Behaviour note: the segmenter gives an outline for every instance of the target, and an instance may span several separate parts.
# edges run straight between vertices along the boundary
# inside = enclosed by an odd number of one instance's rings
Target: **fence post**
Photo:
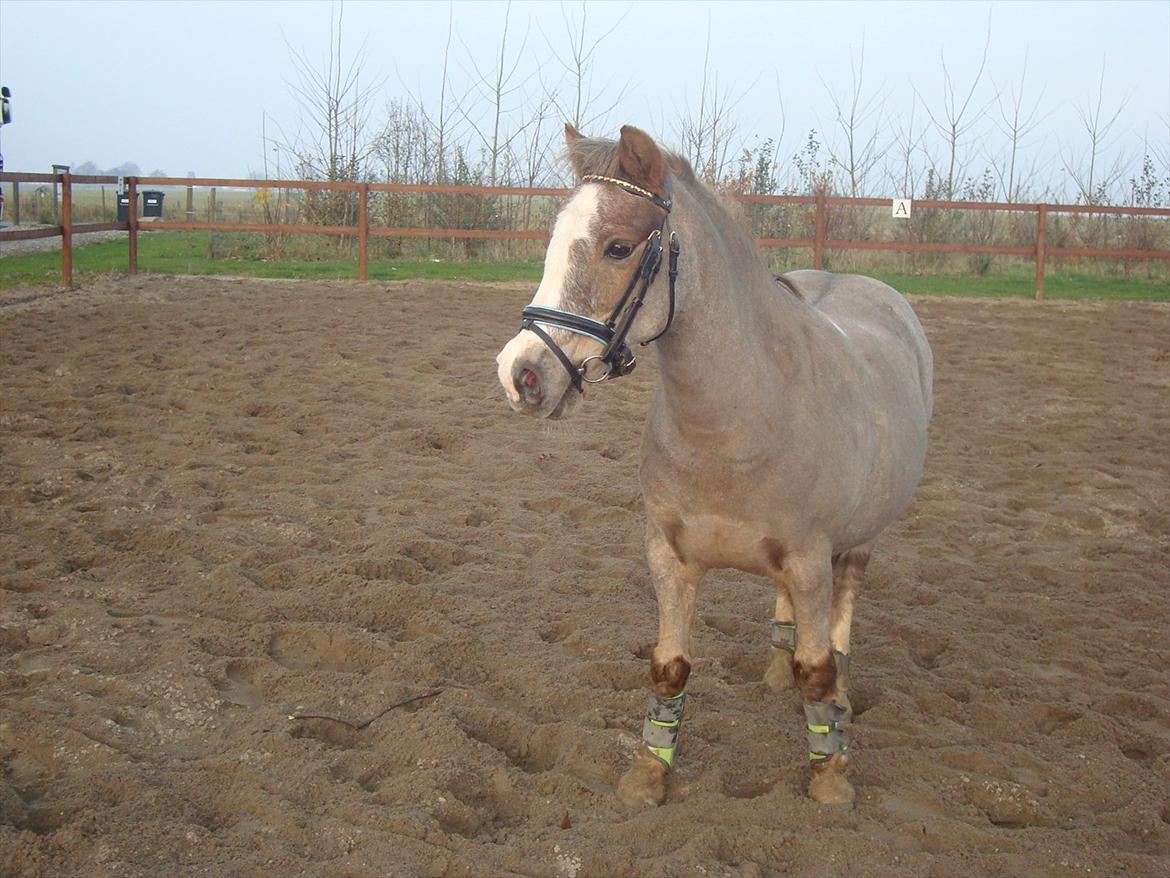
[[[1046,226],[1047,204],[1038,204],[1038,210],[1036,240],[1036,275],[1035,298],[1039,302],[1044,299],[1045,268],[1046,254]]]
[[[12,184],[14,221],[14,225],[20,225],[20,197],[19,182],[15,180]]]
[[[359,280],[367,281],[368,255],[368,204],[369,184],[365,183],[360,189],[359,210],[359,246],[358,261]]]
[[[824,194],[819,192],[816,194],[815,215],[814,262],[815,269],[819,270],[823,269],[824,262],[825,220],[825,211],[826,207]]]
[[[61,175],[61,223],[62,273],[64,286],[70,290],[73,286],[72,218],[72,205],[71,174],[66,172]]]
[[[129,236],[129,275],[136,275],[138,271],[138,240],[137,181],[136,177],[128,177],[127,182],[129,203],[128,210]]]
[[[216,187],[210,187],[208,207],[208,224],[215,223],[217,211],[216,208]],[[215,258],[214,247],[214,231],[208,230],[207,257],[210,260]]]

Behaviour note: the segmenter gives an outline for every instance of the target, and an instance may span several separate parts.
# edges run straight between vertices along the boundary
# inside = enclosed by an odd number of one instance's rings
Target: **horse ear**
[[[640,129],[628,125],[622,127],[617,156],[617,170],[630,181],[658,194],[663,194],[665,190],[666,167],[665,160],[658,146],[650,136]]]
[[[576,129],[572,123],[566,122],[564,127],[565,141],[567,149],[567,156],[576,176],[579,178],[585,174],[583,157],[577,148],[578,142],[586,138]]]

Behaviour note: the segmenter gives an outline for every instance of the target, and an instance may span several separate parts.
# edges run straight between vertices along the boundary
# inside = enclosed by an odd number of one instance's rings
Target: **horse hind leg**
[[[872,544],[865,544],[842,553],[833,559],[833,598],[830,631],[830,640],[837,671],[837,700],[846,710],[845,721],[852,721],[852,708],[848,693],[851,658],[850,639],[854,602],[863,580],[865,570],[870,558]]]
[[[865,544],[833,557],[833,597],[831,631],[831,646],[838,664],[839,686],[843,694],[847,686],[851,624],[855,597],[860,587],[873,544]],[[773,581],[777,592],[774,617],[771,626],[772,660],[764,676],[765,683],[776,693],[793,688],[792,662],[798,639],[794,610],[788,586],[782,573],[778,570]]]
[[[778,694],[793,688],[795,684],[793,673],[793,658],[797,643],[797,630],[791,596],[782,576],[777,576],[774,580],[777,594],[774,617],[771,626],[771,661],[764,675],[764,682],[772,691]]]

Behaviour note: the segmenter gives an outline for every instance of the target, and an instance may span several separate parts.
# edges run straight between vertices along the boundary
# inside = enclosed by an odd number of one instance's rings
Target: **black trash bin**
[[[165,196],[165,192],[154,190],[145,190],[142,192],[143,200],[143,217],[150,217],[161,218],[163,214],[163,203]]]
[[[117,193],[117,222],[128,222],[129,218],[129,211],[130,199],[128,193]]]

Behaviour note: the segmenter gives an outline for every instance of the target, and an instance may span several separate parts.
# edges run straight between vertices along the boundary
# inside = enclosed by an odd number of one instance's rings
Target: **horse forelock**
[[[730,196],[720,192],[700,179],[687,159],[660,147],[667,167],[675,182],[676,190],[684,187],[693,197],[692,203],[697,203],[713,222],[727,229],[726,220],[731,220],[735,229],[750,237],[752,231],[750,218],[740,203]],[[618,141],[602,138],[581,137],[568,144],[565,155],[578,177],[591,174],[614,177],[618,172]]]
[[[589,174],[612,176],[617,172],[618,142],[610,139],[581,137],[568,145],[566,152],[566,156],[579,177]],[[662,149],[662,154],[670,171],[676,178],[690,182],[697,180],[693,169],[687,160],[676,154]]]

